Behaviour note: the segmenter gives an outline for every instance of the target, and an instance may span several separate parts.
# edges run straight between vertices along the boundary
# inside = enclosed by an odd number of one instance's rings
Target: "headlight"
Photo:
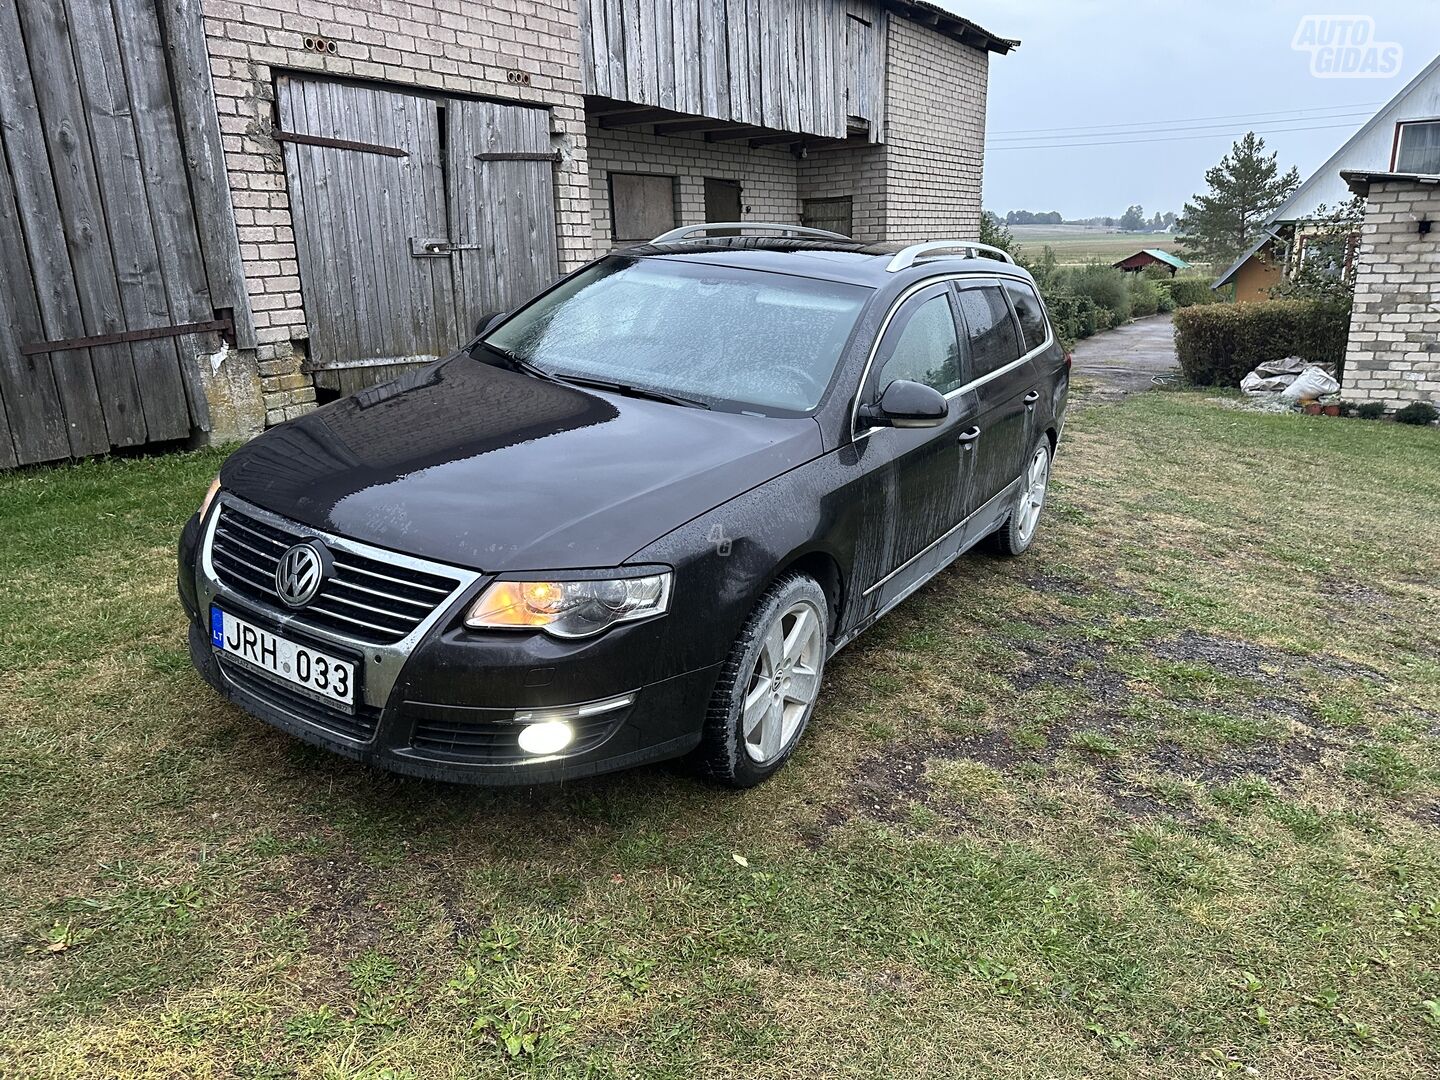
[[[501,581],[493,583],[474,603],[465,617],[466,626],[476,629],[538,628],[558,638],[581,638],[597,634],[615,624],[661,615],[668,610],[672,575],[668,572],[649,576],[562,581]]]
[[[198,516],[202,522],[205,518],[209,509],[220,490],[220,480],[218,474],[209,487],[205,495],[199,508]]]

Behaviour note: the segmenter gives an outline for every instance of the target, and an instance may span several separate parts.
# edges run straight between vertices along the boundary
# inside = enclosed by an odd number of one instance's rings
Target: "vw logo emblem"
[[[303,607],[315,597],[323,581],[326,561],[321,551],[313,541],[293,545],[283,553],[277,565],[275,575],[275,586],[280,599],[288,606],[295,608]]]

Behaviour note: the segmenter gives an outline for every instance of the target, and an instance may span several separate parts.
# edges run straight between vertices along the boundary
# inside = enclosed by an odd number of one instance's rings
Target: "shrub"
[[[1069,347],[1076,341],[1093,335],[1099,327],[1099,311],[1089,298],[1069,295],[1046,295],[1044,299],[1056,331],[1063,345]]]
[[[1133,274],[1129,286],[1131,306],[1131,315],[1136,318],[1156,314],[1160,304],[1160,292],[1153,281]]]
[[[1210,287],[1210,282],[1203,278],[1187,277],[1189,278],[1173,278],[1160,284],[1162,289],[1167,292],[1175,307],[1179,308],[1225,302],[1225,296]]]
[[[1355,411],[1357,417],[1369,420],[1379,419],[1384,416],[1386,410],[1383,402],[1368,401],[1358,405]]]
[[[1060,291],[1071,295],[1087,297],[1098,307],[1110,313],[1109,325],[1119,325],[1131,316],[1131,295],[1127,276],[1121,271],[1102,263],[1093,262],[1081,267],[1071,268],[1056,276]]]
[[[1434,423],[1440,414],[1434,406],[1424,401],[1415,401],[1399,410],[1395,414],[1395,420],[1401,423],[1415,425],[1428,425]]]
[[[1175,313],[1175,337],[1179,363],[1187,379],[1193,384],[1238,387],[1243,376],[1261,363],[1296,355],[1312,363],[1328,365],[1340,378],[1349,324],[1349,306],[1312,301],[1276,301],[1187,307]]]

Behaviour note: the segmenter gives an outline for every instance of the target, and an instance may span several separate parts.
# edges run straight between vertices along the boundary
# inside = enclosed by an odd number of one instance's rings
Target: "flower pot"
[[[1320,415],[1322,406],[1317,402],[1312,402],[1303,403],[1303,412],[1307,415]]]
[[[1322,408],[1323,415],[1337,417],[1340,415],[1340,406],[1337,404],[1325,404]]]

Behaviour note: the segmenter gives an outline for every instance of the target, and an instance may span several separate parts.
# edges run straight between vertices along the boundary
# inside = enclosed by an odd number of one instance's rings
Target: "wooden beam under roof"
[[[723,131],[713,131],[705,134],[706,141],[716,142],[721,141],[733,141],[752,138],[758,138],[776,134],[772,129],[747,125],[739,125],[731,129]],[[797,140],[805,137],[797,133],[791,137]]]

